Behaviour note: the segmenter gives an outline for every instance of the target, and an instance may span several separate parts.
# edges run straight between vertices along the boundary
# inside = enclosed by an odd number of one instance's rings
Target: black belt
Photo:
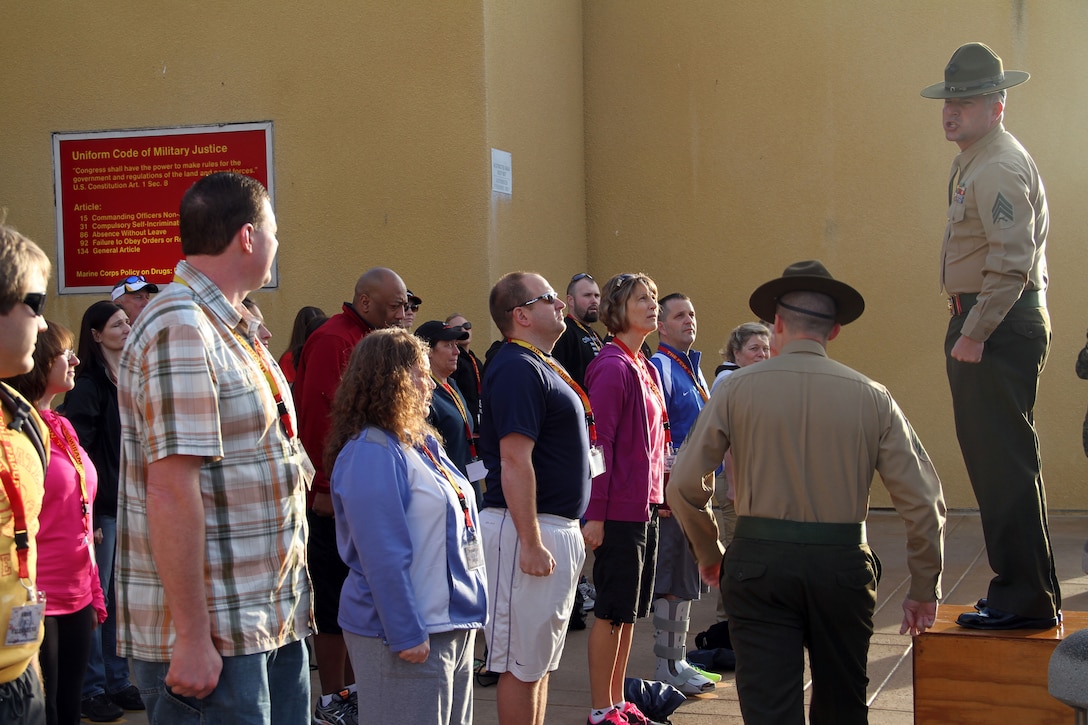
[[[968,313],[977,301],[978,293],[952,294],[948,299],[948,306],[951,316],[957,316]],[[1013,303],[1012,307],[1042,307],[1046,306],[1045,292],[1041,290],[1025,290],[1017,300]]]
[[[737,538],[755,539],[804,544],[848,546],[866,544],[866,522],[848,523],[803,522],[747,516],[739,516],[737,522],[735,532]]]

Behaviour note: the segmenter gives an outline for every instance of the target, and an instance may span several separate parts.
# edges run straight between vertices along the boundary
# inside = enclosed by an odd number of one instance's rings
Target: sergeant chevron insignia
[[[1014,221],[1014,210],[1012,205],[999,191],[992,208],[992,216],[994,224],[1002,223],[1006,225],[1011,225]]]

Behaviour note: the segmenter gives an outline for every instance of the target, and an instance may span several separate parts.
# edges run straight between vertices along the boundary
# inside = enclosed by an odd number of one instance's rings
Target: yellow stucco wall
[[[1049,262],[1053,286],[1049,297],[1055,335],[1049,366],[1043,375],[1037,414],[1051,509],[1087,509],[1083,482],[1088,469],[1079,441],[1088,385],[1075,377],[1072,365],[1087,323],[1084,234],[1076,220],[1086,184],[1083,80],[1077,76],[1088,60],[1088,5],[1077,2],[874,2],[866,1],[633,3],[615,0],[585,3],[587,200],[590,268],[602,274],[638,266],[653,275],[663,294],[683,290],[692,296],[700,317],[699,347],[712,356],[732,327],[752,318],[746,303],[752,289],[798,259],[820,258],[836,276],[853,284],[867,297],[867,313],[830,345],[831,354],[887,385],[910,417],[941,473],[950,506],[975,506],[955,439],[942,348],[949,313],[937,289],[948,167],[958,149],[943,139],[939,102],[919,97],[922,87],[942,80],[944,66],[955,48],[967,41],[987,41],[1004,59],[1006,67],[1031,71],[1032,81],[1010,91],[1006,125],[1032,152],[1047,185],[1051,215]],[[873,502],[887,504],[887,496],[877,484]]]
[[[401,3],[327,2],[318,9],[282,2],[151,6],[130,2],[82,5],[47,0],[6,5],[0,66],[6,71],[0,125],[0,201],[10,221],[56,256],[50,132],[273,120],[277,215],[281,226],[280,288],[255,294],[282,349],[296,308],[312,303],[334,313],[361,271],[378,264],[392,266],[425,301],[419,321],[461,310],[477,324],[477,350],[496,334],[487,317],[486,291],[499,274],[520,268],[542,271],[561,292],[569,275],[587,268],[598,278],[636,268],[650,272],[665,293],[682,289],[696,300],[708,373],[725,332],[749,316],[749,291],[796,259],[818,257],[867,296],[868,313],[832,344],[831,354],[890,386],[938,464],[952,506],[974,506],[953,434],[941,347],[947,314],[936,284],[947,167],[956,150],[939,132],[940,103],[918,97],[921,87],[939,80],[951,52],[962,42],[981,39],[1033,79],[1010,93],[1006,125],[1032,152],[1046,181],[1051,209],[1051,310],[1056,336],[1037,411],[1052,509],[1088,509],[1081,483],[1088,469],[1078,441],[1088,389],[1071,371],[1088,320],[1082,234],[1075,220],[1086,186],[1083,69],[1088,61],[1088,6],[1078,0],[936,2],[808,1],[501,0]],[[490,192],[490,148],[512,152],[513,196]],[[79,295],[50,300],[48,314],[73,327],[93,297]]]

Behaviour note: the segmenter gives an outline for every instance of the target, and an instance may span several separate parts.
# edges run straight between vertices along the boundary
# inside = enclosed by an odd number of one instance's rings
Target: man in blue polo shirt
[[[487,364],[483,381],[480,450],[488,472],[481,526],[488,577],[488,670],[500,673],[496,700],[500,725],[544,725],[549,673],[559,667],[565,632],[585,554],[578,521],[587,506],[590,487],[589,445],[583,394],[549,352],[565,328],[563,317],[564,304],[543,276],[516,271],[501,278],[491,291],[489,303],[492,318],[506,340]]]

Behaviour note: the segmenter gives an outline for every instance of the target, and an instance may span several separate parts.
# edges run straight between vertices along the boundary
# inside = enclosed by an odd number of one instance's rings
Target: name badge
[[[488,471],[484,463],[481,460],[477,459],[470,462],[466,469],[468,481],[478,481],[483,480],[486,478]]]
[[[45,605],[45,593],[31,590],[30,599],[27,603],[12,608],[8,627],[5,639],[5,646],[11,646],[36,643],[44,615]]]
[[[664,456],[664,471],[666,475],[670,473],[675,462],[676,456],[675,450],[669,444]]]
[[[311,489],[313,481],[316,475],[316,470],[310,458],[297,437],[291,441],[292,451],[291,458],[298,466],[305,487],[307,491]]]
[[[463,546],[467,570],[472,571],[478,569],[484,566],[484,559],[482,545],[480,539],[474,534],[470,534],[468,540]]]
[[[592,479],[604,473],[606,468],[603,451],[599,446],[593,446],[589,452],[589,462],[591,477]]]

